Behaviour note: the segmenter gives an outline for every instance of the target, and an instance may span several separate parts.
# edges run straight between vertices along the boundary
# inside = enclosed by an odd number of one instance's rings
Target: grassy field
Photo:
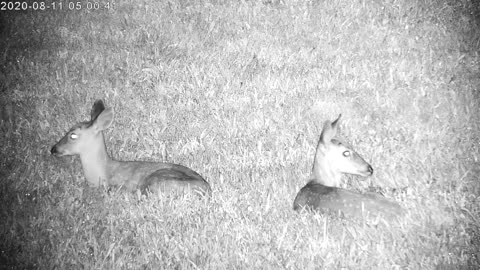
[[[85,1],[82,9],[37,11],[0,11],[0,216],[0,269],[480,269],[480,6],[473,1],[298,1],[292,0],[234,1],[234,0],[109,1],[111,8],[89,9]],[[88,119],[90,108],[97,97],[116,109],[115,122],[105,133],[110,154],[116,159],[176,162],[188,166],[203,175],[213,186],[212,200],[203,202],[188,196],[178,201],[154,195],[145,199],[126,192],[88,188],[78,158],[53,158],[48,151],[74,123]],[[292,204],[297,192],[308,181],[315,148],[324,120],[333,120],[340,112],[344,115],[340,134],[376,169],[373,178],[346,177],[344,187],[360,191],[377,190],[401,204],[409,212],[400,223],[387,225],[367,220],[361,223],[318,213],[292,211]]]

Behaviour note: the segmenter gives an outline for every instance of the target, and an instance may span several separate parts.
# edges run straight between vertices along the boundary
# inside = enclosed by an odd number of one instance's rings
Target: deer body
[[[301,207],[306,206],[319,210],[335,214],[340,213],[346,216],[352,217],[356,219],[361,219],[367,216],[373,217],[380,216],[388,220],[395,219],[403,214],[403,209],[396,203],[391,201],[379,194],[369,193],[363,194],[336,187],[331,187],[323,185],[314,181],[310,181],[307,185],[302,188],[295,199],[294,205],[294,209],[297,210]]]
[[[90,121],[80,123],[71,128],[69,132],[51,149],[51,153],[58,156],[71,155],[79,155],[86,180],[94,187],[103,186],[120,186],[129,191],[134,191],[138,189],[145,194],[148,190],[152,191],[156,189],[163,191],[177,190],[182,191],[189,190],[193,190],[202,194],[210,194],[211,190],[210,185],[196,172],[182,165],[167,163],[136,161],[118,161],[113,159],[108,155],[102,131],[110,126],[113,121],[113,109],[105,109],[102,100],[97,100],[94,104],[92,109]]]
[[[367,177],[373,174],[373,168],[359,154],[354,151],[350,145],[335,137],[341,116],[332,123],[326,120],[317,146],[312,173],[312,178],[298,193],[294,201],[294,209],[296,210],[305,207],[325,212],[340,213],[350,217],[361,219],[366,216],[381,216],[389,220],[397,218],[403,214],[403,210],[398,204],[387,199],[381,195],[374,193],[370,193],[362,194],[337,187],[340,185],[342,174],[352,174]]]

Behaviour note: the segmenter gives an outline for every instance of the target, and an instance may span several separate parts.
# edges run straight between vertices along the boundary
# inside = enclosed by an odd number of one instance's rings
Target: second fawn
[[[302,188],[297,195],[294,202],[294,209],[297,210],[303,207],[307,207],[326,212],[342,213],[347,216],[359,219],[369,216],[374,217],[380,216],[388,220],[397,218],[402,215],[403,210],[398,204],[387,199],[380,194],[372,193],[363,194],[339,188],[342,174],[349,174],[358,175],[366,177],[373,175],[373,168],[357,153],[347,144],[336,137],[341,115],[340,115],[333,123],[329,121],[325,122],[323,128],[317,147],[312,173],[312,178],[309,183]]]
[[[184,166],[176,164],[138,161],[118,161],[113,159],[108,155],[102,131],[111,126],[114,118],[114,112],[112,108],[106,109],[102,100],[96,100],[91,111],[91,120],[79,123],[72,127],[62,139],[52,147],[51,152],[55,156],[78,155],[80,158],[85,177],[91,186],[114,186],[123,187],[129,191],[134,191],[138,189],[144,194],[148,191],[160,190],[161,191],[193,191],[203,195],[211,193],[210,185],[196,172]]]

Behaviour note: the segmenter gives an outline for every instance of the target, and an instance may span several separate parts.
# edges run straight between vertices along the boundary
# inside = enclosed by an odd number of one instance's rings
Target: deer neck
[[[96,140],[92,143],[91,148],[80,155],[80,158],[85,177],[89,184],[96,187],[108,184],[108,182],[110,175],[108,171],[109,165],[112,161],[107,152],[106,146],[104,140],[103,134],[101,133]]]
[[[315,158],[313,167],[312,172],[312,176],[315,182],[319,183],[326,186],[336,187],[340,186],[342,174],[336,170],[331,165],[324,155],[321,151],[317,151]]]

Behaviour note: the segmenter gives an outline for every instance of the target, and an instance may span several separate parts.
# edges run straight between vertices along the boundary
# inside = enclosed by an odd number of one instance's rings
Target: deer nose
[[[373,167],[370,165],[369,164],[367,170],[370,174],[371,176],[373,173]]]

